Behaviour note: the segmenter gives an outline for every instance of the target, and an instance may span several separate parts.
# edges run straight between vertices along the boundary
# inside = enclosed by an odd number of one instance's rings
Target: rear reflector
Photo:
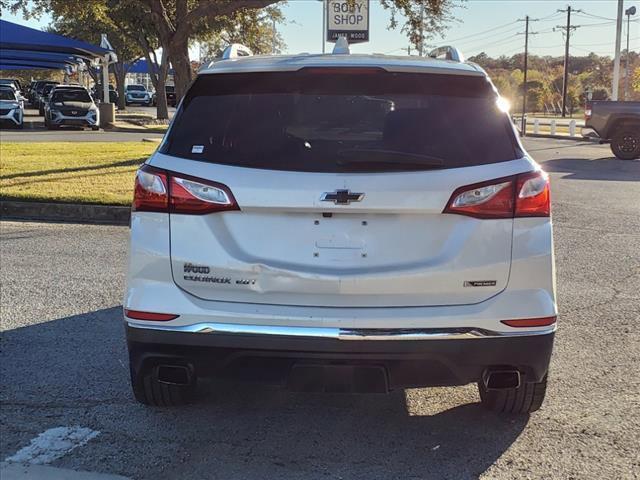
[[[459,214],[482,219],[499,219],[523,217],[548,217],[550,213],[550,195],[548,175],[540,170],[523,174],[495,179],[489,181],[463,186],[454,191],[443,213]]]
[[[548,326],[553,325],[556,321],[556,316],[546,317],[526,319],[502,320],[501,323],[513,327],[537,327]]]
[[[139,320],[154,321],[169,321],[179,317],[179,315],[162,313],[147,312],[132,310],[124,309],[124,313],[126,317],[133,319]]]

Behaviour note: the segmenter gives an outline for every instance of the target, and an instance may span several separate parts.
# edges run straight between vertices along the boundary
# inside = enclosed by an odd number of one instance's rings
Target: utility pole
[[[620,72],[620,54],[621,40],[623,16],[623,0],[618,0],[618,7],[616,31],[614,67],[612,89],[612,100],[617,101],[618,99]]]
[[[566,117],[566,105],[568,89],[569,60],[569,54],[570,36],[571,30],[575,30],[579,26],[571,26],[571,12],[581,12],[581,10],[572,10],[571,6],[568,6],[566,10],[558,10],[558,12],[567,13],[567,22],[566,26],[557,26],[556,28],[564,31],[566,37],[564,63],[563,83],[562,96],[562,117]]]

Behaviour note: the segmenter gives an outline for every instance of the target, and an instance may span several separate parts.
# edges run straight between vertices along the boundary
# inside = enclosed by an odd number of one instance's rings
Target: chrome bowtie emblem
[[[353,193],[348,190],[337,190],[334,192],[324,192],[321,198],[321,201],[327,201],[332,202],[335,204],[343,205],[347,205],[353,202],[357,202],[361,201],[364,197],[365,193]]]

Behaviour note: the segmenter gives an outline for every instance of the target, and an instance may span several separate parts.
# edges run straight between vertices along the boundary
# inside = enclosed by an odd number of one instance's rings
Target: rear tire
[[[631,160],[636,158],[640,158],[640,127],[634,128],[628,126],[624,126],[612,136],[610,147],[612,151],[617,158],[624,160]]]
[[[547,385],[547,376],[545,375],[541,382],[529,383],[522,383],[520,387],[515,389],[493,390],[487,390],[483,382],[478,382],[478,387],[482,405],[487,409],[498,413],[517,414],[522,414],[535,412],[541,407],[545,397]]]
[[[136,372],[130,363],[131,383],[135,399],[139,402],[146,405],[158,407],[173,407],[192,403],[195,397],[196,379],[194,374],[192,384],[187,386],[162,383],[158,380],[158,370],[157,366],[146,368],[141,372]]]

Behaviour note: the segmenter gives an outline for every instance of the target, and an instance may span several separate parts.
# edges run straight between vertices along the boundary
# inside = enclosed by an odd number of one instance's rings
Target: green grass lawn
[[[0,198],[7,200],[129,205],[132,199],[134,173],[139,165],[155,150],[157,144],[142,142],[123,142],[117,143],[95,142],[72,143],[68,142],[18,143],[9,143],[1,142],[0,147]]]

